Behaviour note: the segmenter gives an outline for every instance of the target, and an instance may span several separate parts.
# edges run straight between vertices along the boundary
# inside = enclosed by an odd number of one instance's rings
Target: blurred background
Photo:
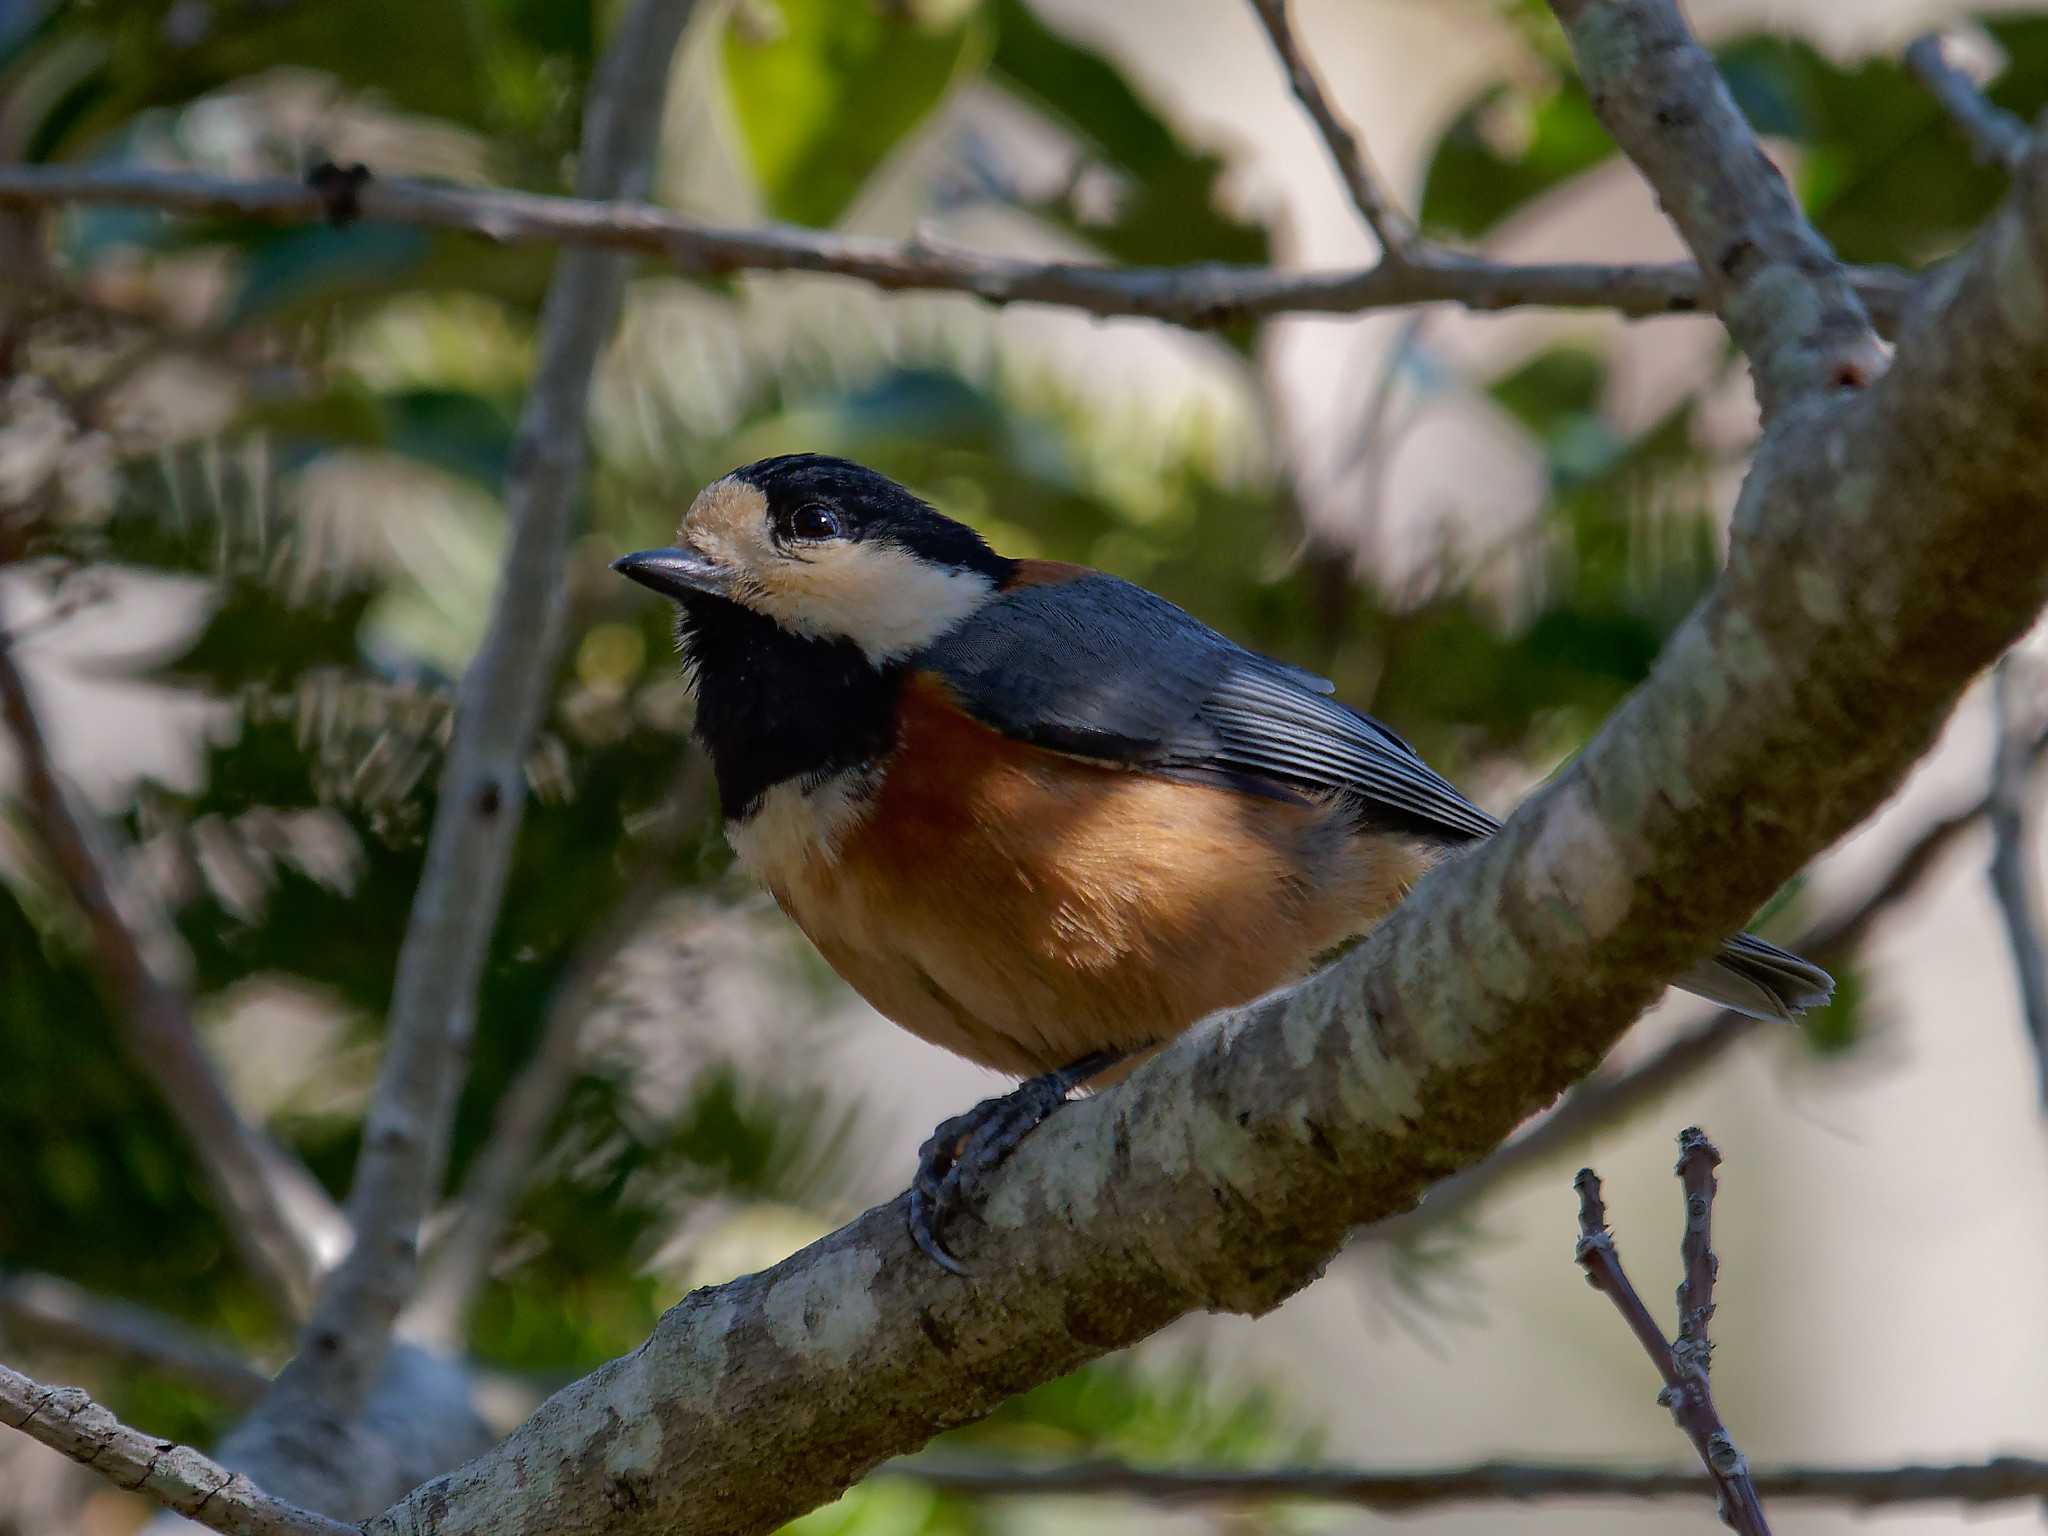
[[[650,264],[636,275],[592,400],[593,467],[570,579],[574,631],[530,775],[534,791],[481,1000],[449,1184],[460,1191],[511,1084],[552,1070],[564,1096],[463,1334],[515,1421],[543,1390],[635,1345],[685,1289],[762,1266],[902,1188],[930,1126],[1001,1084],[897,1032],[855,1000],[730,864],[706,776],[692,760],[666,607],[606,571],[613,554],[665,540],[696,487],[745,460],[804,448],[854,456],[901,479],[1011,553],[1085,561],[1154,587],[1242,641],[1325,673],[1501,813],[1585,741],[1713,577],[1756,417],[1743,367],[1711,321],[1437,311],[1275,322],[1216,334],[790,276],[686,280]],[[0,365],[0,512],[30,553],[0,573],[0,598],[58,759],[96,811],[162,964],[187,984],[238,1103],[344,1193],[441,761],[450,687],[481,635],[504,529],[500,494],[552,252],[388,226],[273,228],[98,207],[53,218],[48,269],[0,271],[13,319]],[[1716,1394],[1752,1461],[1878,1464],[2048,1450],[2048,1193],[2040,1088],[1975,830],[1951,840],[1840,966],[1842,998],[1800,1032],[1754,1031],[1469,1202],[1360,1237],[1322,1282],[1265,1320],[1200,1318],[1018,1401],[945,1447],[979,1457],[1394,1466],[1505,1456],[1625,1463],[1684,1461],[1645,1359],[1572,1264],[1574,1168],[1597,1163],[1623,1254],[1653,1304],[1678,1277],[1672,1136],[1698,1121],[1723,1149]],[[1247,6],[1228,0],[743,0],[697,7],[670,96],[656,200],[728,225],[780,220],[1019,254],[1155,263],[1365,264],[1374,251]],[[566,191],[585,86],[611,10],[602,0],[0,0],[0,161],[121,161],[253,178],[360,159],[381,175]],[[0,803],[0,1359],[90,1388],[131,1423],[208,1445],[246,1402],[247,1385],[111,1359],[35,1322],[51,1278],[152,1309],[273,1367],[291,1333],[238,1264],[177,1129],[109,1023],[80,921],[9,803]],[[1404,202],[1436,236],[1507,258],[1669,259],[1679,246],[1592,118],[1542,4],[1503,0],[1297,0],[1297,29]],[[1916,31],[1965,21],[2002,102],[2031,116],[2048,102],[2048,13],[1891,0],[1696,0],[1689,10],[1826,235],[1848,259],[1921,265],[1956,249],[2001,192],[1896,60]],[[973,1499],[879,1478],[799,1524],[808,1533],[1367,1529],[1389,1521],[1340,1507],[1170,1509],[1108,1499]],[[1982,689],[1897,801],[1764,915],[1779,938],[1850,910],[1931,821],[1983,794],[1993,739]],[[20,1437],[0,1437],[0,1533],[129,1532],[145,1507]],[[1428,1531],[1713,1531],[1711,1508],[1678,1503],[1469,1506],[1404,1518]],[[1781,1531],[1946,1531],[1967,1517],[1939,1504],[1863,1514],[1785,1504]],[[1680,999],[1641,1023],[1616,1060],[1647,1060],[1700,1016]],[[1973,1527],[2039,1529],[2038,1508],[1999,1505]]]

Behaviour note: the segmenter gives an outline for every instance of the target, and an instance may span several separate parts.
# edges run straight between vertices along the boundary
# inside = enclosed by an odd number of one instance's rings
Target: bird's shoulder
[[[1237,646],[1190,614],[1144,588],[1087,567],[1047,561],[1019,561],[1007,583],[982,606],[915,657],[911,665],[943,682],[972,716],[1010,735],[1044,746],[1119,759],[1139,757],[1183,726],[1227,669]]]

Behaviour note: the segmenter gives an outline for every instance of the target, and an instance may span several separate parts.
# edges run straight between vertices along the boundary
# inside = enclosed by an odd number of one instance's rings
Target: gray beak
[[[614,561],[612,569],[662,595],[679,600],[695,594],[723,595],[730,589],[732,577],[727,569],[691,552],[669,547],[630,553]]]

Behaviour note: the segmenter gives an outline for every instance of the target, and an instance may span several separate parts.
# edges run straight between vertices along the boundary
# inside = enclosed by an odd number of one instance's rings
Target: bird
[[[806,453],[759,459],[705,486],[683,516],[674,545],[620,556],[613,569],[674,602],[681,663],[695,693],[694,733],[710,760],[731,848],[837,973],[878,1012],[922,1039],[1022,1082],[941,1124],[921,1149],[907,1209],[912,1239],[942,1269],[968,1272],[943,1239],[968,1177],[997,1165],[1076,1090],[1105,1088],[1202,1018],[1289,984],[1385,918],[1428,870],[1500,828],[1390,728],[1339,701],[1326,679],[1244,648],[1152,591],[1084,566],[999,555],[979,534],[880,473],[842,458]],[[1790,1020],[1831,996],[1832,978],[1812,963],[1744,933],[1675,983],[1747,1016]]]

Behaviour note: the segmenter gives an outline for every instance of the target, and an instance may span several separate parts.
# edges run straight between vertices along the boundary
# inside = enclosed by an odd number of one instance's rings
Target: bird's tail
[[[1792,1021],[1805,1009],[1825,1005],[1833,995],[1833,977],[1816,965],[1747,933],[1728,941],[1715,957],[1700,963],[1676,980],[1677,987],[1753,1018]]]

